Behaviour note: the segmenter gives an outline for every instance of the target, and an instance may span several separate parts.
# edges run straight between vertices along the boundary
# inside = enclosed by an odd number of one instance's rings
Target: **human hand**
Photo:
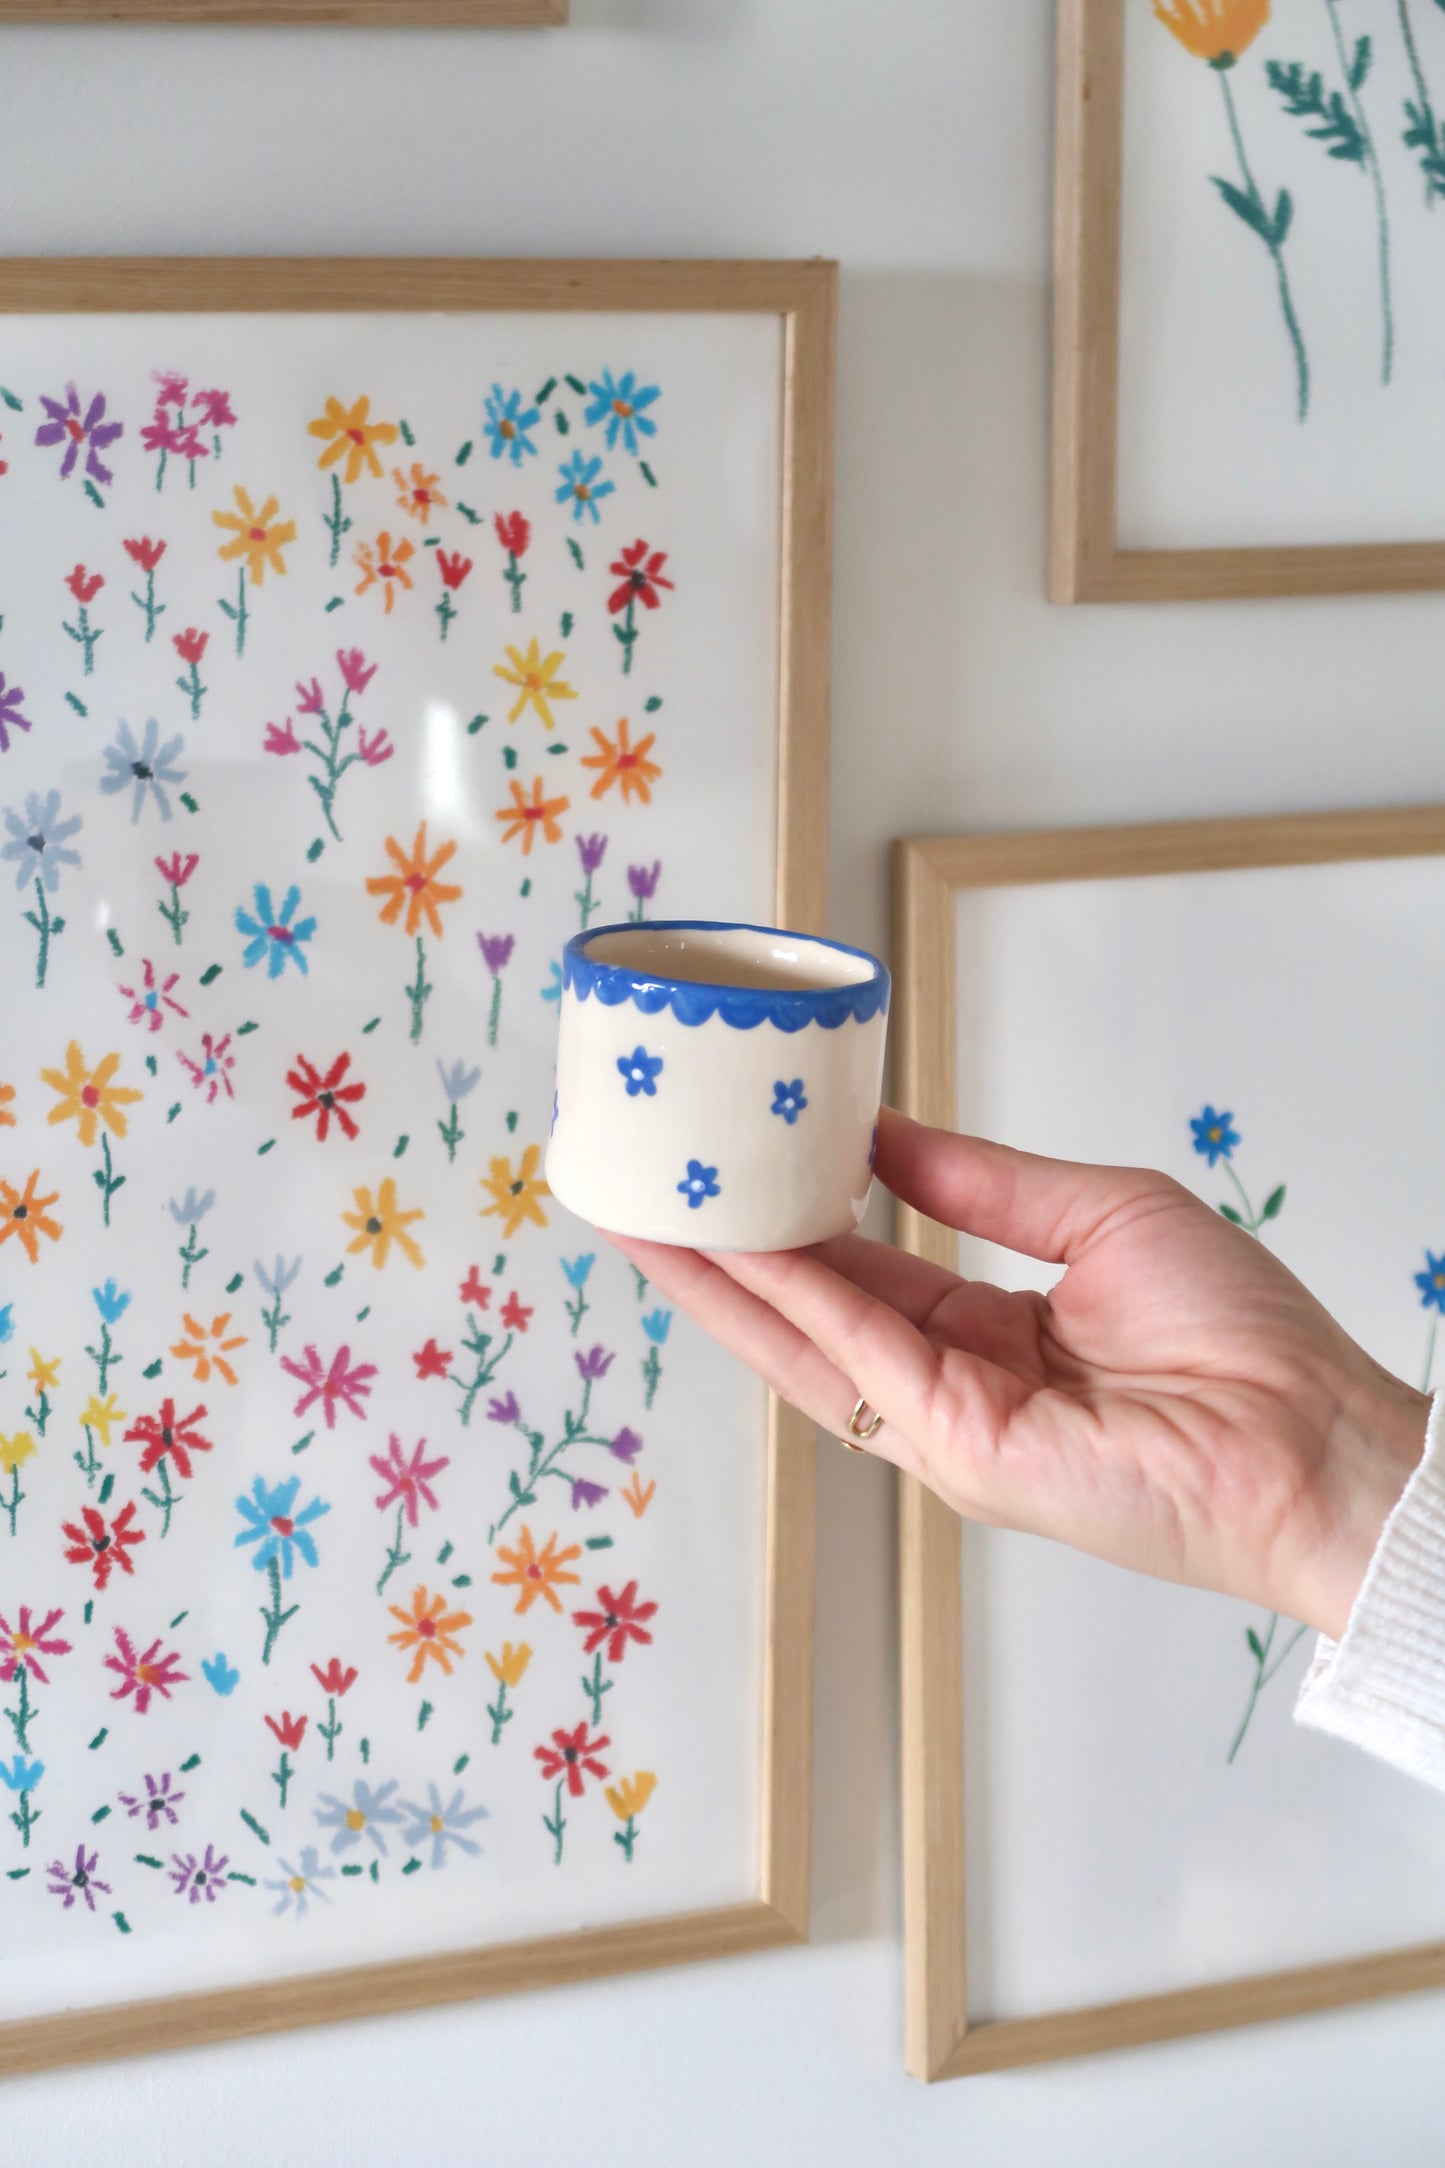
[[[1338,1637],[1384,1523],[1422,1451],[1429,1402],[1369,1358],[1271,1252],[1163,1173],[1057,1162],[919,1125],[885,1108],[874,1171],[895,1196],[937,1221],[1067,1269],[1049,1294],[1004,1291],[854,1234],[790,1253],[707,1253],[612,1236],[638,1269],[791,1402],[840,1435],[859,1395],[885,1418],[869,1447],[929,1485],[964,1516],[1045,1535],[1136,1570],[1237,1595]]]

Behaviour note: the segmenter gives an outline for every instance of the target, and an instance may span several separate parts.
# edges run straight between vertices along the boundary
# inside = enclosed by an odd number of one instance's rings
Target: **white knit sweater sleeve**
[[[1299,1724],[1337,1736],[1445,1792],[1445,1394],[1432,1402],[1423,1456],[1384,1527],[1339,1643],[1321,1636],[1294,1710]]]

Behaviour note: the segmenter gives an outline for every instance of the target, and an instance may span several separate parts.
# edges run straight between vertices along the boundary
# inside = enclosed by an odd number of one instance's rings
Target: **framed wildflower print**
[[[0,1067],[0,1941],[25,1957],[0,1986],[0,2069],[22,2069],[786,1943],[807,1932],[813,1436],[549,1196],[543,1176],[563,942],[580,927],[675,909],[817,926],[824,898],[833,268],[822,264],[28,262],[0,265],[0,875],[6,1027]]]
[[[909,2068],[925,2079],[954,2076],[1222,2028],[1445,1983],[1445,1829],[1427,1789],[1292,1720],[1313,1637],[1235,1601],[1138,1577],[1035,1538],[962,1524],[926,1490],[905,1484],[902,1509],[903,1757]],[[1445,1156],[1434,1101],[1436,1012],[1418,989],[1436,984],[1445,958],[1445,806],[1394,811],[910,841],[896,845],[900,1081],[907,1112],[1054,1156],[1165,1168],[1284,1260],[1381,1362],[1416,1383],[1439,1379],[1438,1325],[1445,1296]],[[1058,1273],[905,1213],[906,1247],[997,1285],[1046,1290]]]
[[[1445,18],[1422,0],[1137,0],[1060,0],[1058,36],[1051,593],[1057,601],[1177,599],[1437,588],[1445,584],[1445,506],[1433,485],[1445,439],[1437,394],[1445,332],[1436,303],[1445,218]]]
[[[150,23],[256,23],[272,25],[328,23],[375,27],[434,25],[462,27],[557,26],[568,21],[569,0],[0,0],[0,20],[63,22],[127,20]]]

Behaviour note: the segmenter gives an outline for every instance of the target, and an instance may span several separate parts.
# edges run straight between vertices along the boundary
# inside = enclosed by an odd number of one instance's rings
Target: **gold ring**
[[[851,1441],[856,1440],[865,1441],[872,1438],[881,1427],[884,1419],[881,1414],[871,1410],[865,1399],[860,1396],[855,1402],[846,1427],[849,1434],[841,1440],[850,1451],[862,1451],[862,1445]],[[870,1418],[865,1423],[860,1420],[866,1415]]]

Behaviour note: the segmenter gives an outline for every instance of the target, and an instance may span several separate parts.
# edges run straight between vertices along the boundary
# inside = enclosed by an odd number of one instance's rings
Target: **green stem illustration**
[[[264,1665],[269,1665],[275,1643],[281,1629],[299,1609],[299,1603],[283,1609],[281,1602],[281,1573],[278,1560],[274,1555],[268,1562],[266,1569],[270,1600],[268,1605],[260,1608],[260,1614],[266,1625],[266,1635],[262,1660]]]
[[[343,510],[341,484],[338,475],[334,471],[331,477],[332,499],[332,510],[322,517],[331,537],[329,564],[333,568],[338,565],[342,538],[353,524]]]
[[[625,609],[623,625],[613,624],[613,630],[623,649],[623,675],[630,674],[637,631],[635,623],[635,597],[630,596]]]
[[[1283,253],[1283,244],[1292,215],[1292,203],[1287,191],[1280,190],[1274,215],[1268,214],[1247,157],[1227,68],[1222,59],[1213,66],[1221,87],[1230,132],[1245,187],[1244,195],[1218,182],[1227,202],[1266,245],[1275,269],[1279,301],[1295,359],[1297,392],[1297,418],[1303,422],[1309,412],[1310,376],[1306,347],[1295,310]]]
[[[111,1225],[110,1216],[111,1200],[114,1193],[127,1182],[125,1175],[114,1174],[108,1134],[102,1133],[102,1166],[93,1172],[92,1178],[101,1192],[103,1200],[103,1223],[107,1228]],[[108,1334],[103,1327],[103,1339],[108,1348]],[[102,1393],[105,1389],[104,1382],[105,1371],[102,1367]],[[110,1359],[118,1361],[118,1357]]]
[[[1256,1665],[1255,1675],[1244,1714],[1227,1756],[1227,1764],[1233,1764],[1248,1730],[1256,1704],[1263,1689],[1275,1676],[1308,1628],[1303,1625],[1296,1626],[1278,1655],[1271,1664],[1269,1660],[1276,1633],[1281,1622],[1278,1614],[1272,1614],[1262,1640],[1253,1628],[1247,1630],[1247,1640]]]
[[[404,1505],[398,1505],[395,1533],[386,1555],[386,1561],[376,1585],[376,1595],[381,1596],[393,1573],[410,1560],[411,1554],[403,1548]]]
[[[103,1399],[107,1393],[110,1370],[120,1366],[124,1359],[113,1347],[107,1322],[103,1319],[99,1348],[88,1345],[85,1351],[95,1363],[98,1371],[98,1392]]]
[[[47,1393],[43,1389],[38,1393],[36,1402],[33,1406],[27,1405],[24,1411],[27,1420],[33,1422],[40,1439],[44,1438],[49,1417],[52,1412]]]
[[[35,883],[38,911],[27,910],[23,917],[37,930],[38,940],[37,968],[35,984],[38,989],[44,989],[48,969],[50,940],[63,932],[65,923],[62,916],[51,917],[42,880],[38,876]]]
[[[522,605],[521,590],[527,575],[521,571],[516,554],[509,553],[507,567],[503,575],[511,589],[511,607],[514,614],[520,613]]]
[[[590,870],[585,874],[584,889],[574,893],[574,900],[578,903],[580,914],[580,930],[586,932],[593,910],[597,907],[594,901],[592,874]]]
[[[647,1357],[641,1367],[645,1388],[645,1410],[651,1410],[662,1372],[662,1368],[657,1347],[653,1344],[649,1346]]]
[[[144,613],[146,620],[145,642],[149,644],[154,636],[157,618],[165,611],[166,605],[155,600],[155,574],[152,568],[146,572],[146,591],[144,597],[131,590],[131,599]]]
[[[193,1224],[189,1227],[187,1241],[178,1253],[183,1264],[182,1291],[188,1291],[190,1274],[193,1267],[210,1254],[208,1248],[197,1246],[197,1226]],[[274,1353],[274,1337],[271,1345]]]
[[[318,1733],[327,1741],[327,1761],[334,1761],[335,1742],[344,1727],[339,1723],[336,1713],[336,1698],[330,1695],[327,1706],[327,1722],[317,1724]]]
[[[440,622],[440,640],[445,643],[451,621],[459,614],[452,602],[450,591],[444,587],[440,601],[434,606]]]
[[[93,1488],[97,1476],[100,1472],[100,1465],[96,1456],[93,1429],[88,1423],[84,1428],[86,1447],[84,1454],[77,1450],[72,1457],[85,1476],[88,1489]]]
[[[92,627],[89,621],[87,607],[82,603],[77,610],[77,622],[74,626],[68,621],[62,620],[64,630],[78,644],[82,646],[84,656],[83,675],[90,676],[94,670],[94,648],[104,633],[99,629]]]
[[[457,1105],[454,1101],[449,1104],[447,1121],[443,1122],[439,1120],[436,1126],[447,1148],[449,1164],[454,1163],[457,1146],[463,1140],[464,1134],[459,1125]]]
[[[179,885],[172,883],[170,887],[170,903],[161,902],[157,904],[157,910],[172,928],[175,944],[179,946],[182,941],[182,929],[189,917],[189,912],[181,907]]]
[[[277,1785],[279,1793],[279,1806],[284,1811],[286,1807],[289,1786],[294,1770],[283,1747],[277,1769],[271,1773],[271,1781]]]
[[[167,1459],[163,1456],[158,1464],[157,1471],[159,1490],[153,1490],[143,1487],[141,1495],[162,1514],[161,1540],[168,1535],[173,1511],[182,1501],[181,1494],[174,1490],[171,1483]]]
[[[459,1411],[460,1421],[464,1427],[469,1425],[472,1409],[478,1393],[491,1381],[513,1342],[514,1335],[509,1331],[495,1353],[491,1352],[491,1334],[482,1331],[476,1318],[471,1316],[462,1344],[476,1359],[476,1368],[470,1382],[453,1373],[448,1380],[461,1389],[463,1396]]]
[[[602,1721],[602,1708],[605,1694],[612,1689],[614,1682],[604,1677],[602,1666],[602,1659],[600,1649],[595,1655],[591,1675],[583,1674],[581,1685],[591,1707],[591,1719],[594,1730],[600,1730]]]
[[[311,775],[307,779],[321,802],[325,819],[334,839],[341,842],[341,835],[335,821],[333,808],[340,780],[348,768],[362,758],[360,751],[340,752],[344,734],[355,725],[350,712],[350,688],[346,689],[334,723],[324,705],[314,712],[324,744],[319,744],[310,738],[303,740],[304,748],[322,764],[322,777]]]
[[[290,1321],[289,1314],[283,1312],[280,1293],[278,1291],[270,1308],[262,1307],[261,1318],[268,1331],[270,1353],[275,1353],[279,1333]]]
[[[554,1864],[560,1864],[563,1854],[563,1835],[566,1824],[562,1812],[563,1781],[559,1780],[556,1786],[553,1814],[549,1818],[546,1814],[542,1817],[544,1826],[555,1839]]]
[[[176,685],[190,701],[191,720],[196,721],[200,718],[202,698],[207,689],[200,680],[198,665],[193,662],[189,666],[188,675],[177,679]]]
[[[236,652],[239,659],[244,653],[246,627],[249,617],[246,602],[246,587],[245,570],[243,565],[238,572],[238,585],[237,600],[235,605],[220,597],[218,605],[222,612],[233,621],[236,627]]]
[[[494,1048],[497,1042],[502,990],[500,974],[494,976],[488,1023],[488,1045]]]
[[[1393,379],[1394,327],[1390,267],[1390,232],[1383,178],[1373,138],[1360,94],[1369,62],[1369,41],[1359,41],[1353,62],[1348,55],[1339,16],[1339,0],[1324,0],[1339,64],[1346,81],[1349,100],[1364,148],[1364,158],[1374,194],[1382,323],[1381,382],[1388,386]]]
[[[36,1712],[29,1695],[29,1677],[28,1668],[23,1662],[16,1665],[17,1707],[6,1706],[3,1711],[13,1731],[17,1748],[23,1753],[30,1752],[29,1727],[34,1720]]]
[[[584,1287],[578,1287],[565,1306],[570,1322],[570,1336],[576,1339],[582,1319],[591,1306],[587,1302]]]
[[[506,1702],[506,1681],[499,1681],[496,1702],[487,1705],[486,1712],[492,1720],[492,1729],[490,1743],[495,1746],[500,1743],[504,1727],[511,1721],[515,1712],[508,1708]]]
[[[0,1494],[0,1505],[6,1513],[9,1524],[9,1531],[12,1538],[17,1535],[17,1519],[19,1507],[27,1495],[21,1488],[18,1465],[11,1470],[11,1483],[9,1495]]]
[[[1421,1391],[1426,1393],[1430,1391],[1434,1362],[1439,1319],[1436,1317],[1431,1320],[1428,1337],[1422,1380]]]
[[[30,1832],[41,1817],[39,1811],[32,1808],[29,1790],[20,1792],[18,1809],[10,1814],[9,1819],[20,1833],[22,1848],[28,1848],[30,1840]]]
[[[421,1038],[424,1007],[434,989],[425,976],[424,944],[421,935],[416,935],[417,964],[415,981],[409,983],[406,989],[411,1007],[411,1019],[410,1038],[412,1043],[417,1043]]]
[[[637,1836],[636,1817],[629,1816],[622,1830],[614,1832],[614,1840],[622,1850],[624,1858],[631,1865]]]
[[[544,1432],[530,1430],[519,1417],[513,1425],[529,1443],[529,1464],[524,1477],[511,1470],[507,1481],[512,1501],[488,1533],[488,1543],[493,1542],[515,1512],[537,1504],[539,1482],[550,1478],[570,1484],[573,1479],[560,1464],[573,1446],[586,1445],[607,1449],[612,1441],[589,1432],[587,1424],[593,1381],[589,1378],[584,1381],[581,1404],[575,1415],[569,1411],[564,1415],[562,1434],[549,1449],[546,1445]]]

